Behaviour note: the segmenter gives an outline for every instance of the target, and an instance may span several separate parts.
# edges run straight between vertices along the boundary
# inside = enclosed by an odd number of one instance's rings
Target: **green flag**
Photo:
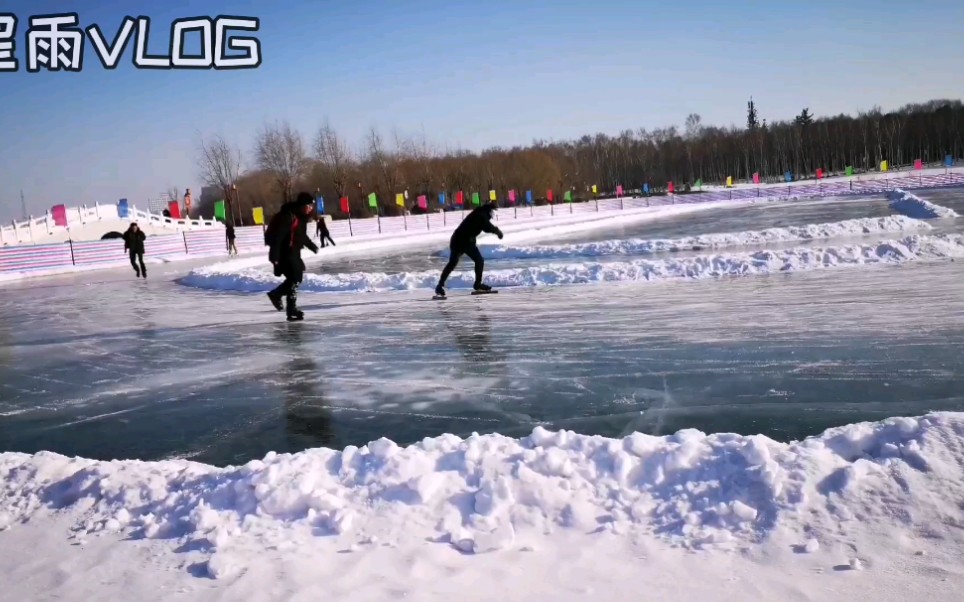
[[[377,200],[376,193],[373,192],[368,195],[368,199],[369,207],[372,208],[377,208]]]
[[[224,200],[220,200],[215,202],[215,219],[219,219],[226,222],[226,213],[225,204]]]
[[[846,175],[848,176],[852,176],[854,172],[853,167],[851,166],[847,166],[846,169]]]
[[[572,194],[570,190],[567,190],[564,195],[564,200],[567,202],[572,202]]]
[[[699,179],[694,183],[694,187],[701,188],[702,184],[702,181],[703,180]]]
[[[473,205],[480,205],[480,196],[478,192],[474,192],[472,197],[472,201]]]

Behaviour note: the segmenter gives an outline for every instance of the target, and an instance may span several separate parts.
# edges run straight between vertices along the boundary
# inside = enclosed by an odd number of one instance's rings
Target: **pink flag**
[[[918,158],[915,162],[914,166],[916,170],[922,170],[923,168],[922,160]]]
[[[673,182],[671,181],[669,182],[668,183],[668,192],[670,193],[674,193],[675,191],[675,187]]]
[[[510,202],[515,203],[516,199],[516,193],[514,189],[508,191],[508,199]]]
[[[68,225],[67,221],[66,206],[62,204],[52,207],[51,212],[52,217],[55,225],[65,227]]]
[[[621,197],[623,194],[623,188],[621,185],[617,185],[616,189],[616,193],[617,197]]]
[[[823,170],[819,168],[816,171],[816,175],[817,179],[822,179],[823,177]]]
[[[421,209],[427,209],[427,199],[425,195],[419,195],[417,199],[418,205]]]
[[[760,182],[760,176],[758,172],[755,172],[753,175],[753,180],[754,184],[759,184]]]

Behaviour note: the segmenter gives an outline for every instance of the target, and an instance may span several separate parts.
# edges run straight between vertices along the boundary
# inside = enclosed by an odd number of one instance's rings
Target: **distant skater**
[[[123,236],[125,243],[125,251],[129,252],[130,261],[135,271],[137,277],[147,278],[147,272],[143,257],[145,250],[145,243],[146,235],[141,231],[136,223],[132,223]]]
[[[320,248],[326,248],[326,239],[330,242],[332,246],[336,246],[332,238],[328,229],[325,218],[323,216],[319,215],[317,219],[317,235],[320,240]]]
[[[314,204],[314,199],[311,194],[302,191],[294,202],[286,203],[272,219],[267,230],[265,240],[270,249],[268,258],[274,267],[274,275],[284,277],[284,281],[267,295],[278,312],[285,309],[288,321],[303,320],[303,313],[297,307],[297,289],[303,279],[305,265],[301,257],[301,248],[306,247],[318,254],[318,248],[311,240],[307,233],[307,227]],[[285,298],[286,305],[282,306],[282,298]]]
[[[478,291],[490,291],[491,287],[482,283],[484,260],[477,246],[476,239],[483,232],[496,234],[500,240],[504,237],[502,231],[491,222],[496,207],[495,203],[490,202],[475,209],[463,220],[453,233],[450,243],[450,258],[442,273],[434,293],[440,297],[446,297],[444,287],[446,280],[458,264],[462,255],[467,255],[475,262],[475,281],[472,289]]]
[[[226,244],[229,255],[237,255],[238,253],[235,242],[236,238],[236,233],[233,224],[226,224]]]

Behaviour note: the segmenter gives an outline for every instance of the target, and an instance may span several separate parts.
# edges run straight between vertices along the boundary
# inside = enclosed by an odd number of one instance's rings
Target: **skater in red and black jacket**
[[[307,227],[314,208],[314,200],[311,194],[302,191],[294,202],[286,203],[271,221],[265,235],[265,241],[269,248],[269,259],[273,265],[275,276],[284,276],[285,280],[267,295],[278,312],[285,309],[288,321],[303,320],[303,314],[297,307],[297,289],[303,279],[305,265],[301,257],[301,248],[306,247],[317,254],[319,249],[312,241],[307,233]],[[281,304],[285,297],[285,307]]]
[[[441,275],[435,293],[440,297],[445,297],[444,285],[448,277],[458,264],[462,254],[468,255],[475,262],[475,281],[472,289],[478,291],[490,291],[491,287],[482,283],[484,260],[477,246],[476,239],[483,232],[496,234],[500,240],[504,237],[502,231],[492,223],[493,214],[497,207],[493,201],[475,209],[463,220],[453,233],[450,242],[450,258]]]

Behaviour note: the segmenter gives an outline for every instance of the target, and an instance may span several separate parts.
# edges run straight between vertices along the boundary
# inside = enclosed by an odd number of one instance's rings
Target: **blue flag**
[[[952,155],[948,154],[945,158],[945,166],[948,167],[952,167],[954,164],[954,159]]]
[[[531,190],[527,190],[526,193],[526,200],[527,204],[532,205],[533,203],[533,194]]]
[[[118,217],[123,218],[127,218],[130,214],[129,212],[128,199],[124,198],[119,200],[117,207],[118,207]]]
[[[319,195],[316,200],[317,211],[320,215],[324,213],[324,201],[323,196]]]
[[[649,184],[647,183],[645,183],[643,187],[643,191],[645,194],[649,194],[650,190]]]
[[[438,194],[438,201],[439,205],[445,205],[446,195],[445,191]]]
[[[791,170],[784,173],[785,181],[787,182],[791,182],[793,178]]]

